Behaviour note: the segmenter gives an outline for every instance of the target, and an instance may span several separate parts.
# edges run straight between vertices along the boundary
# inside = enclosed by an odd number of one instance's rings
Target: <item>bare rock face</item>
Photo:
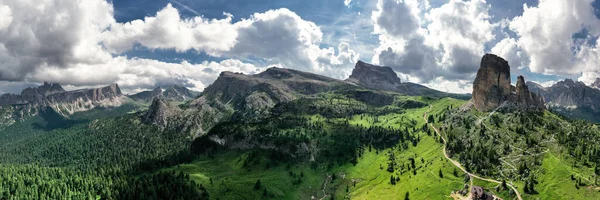
[[[160,98],[154,98],[153,102],[146,113],[143,117],[143,123],[158,125],[163,127],[167,126],[170,118],[178,114],[182,111],[178,106],[174,105],[167,101]]]
[[[539,108],[544,108],[544,103],[543,98],[536,94],[529,91],[529,89],[525,81],[523,76],[519,76],[517,81],[516,88],[516,104],[522,107]]]
[[[510,69],[507,61],[502,58],[492,54],[487,54],[483,56],[479,70],[478,70],[476,78],[473,84],[473,90],[472,97],[475,107],[480,111],[487,112],[497,107],[509,98],[511,92]]]
[[[391,67],[379,66],[365,63],[361,61],[358,61],[355,66],[350,77],[346,81],[350,82],[366,87],[366,88],[383,90],[394,91],[401,85],[401,81]]]
[[[525,81],[523,76],[519,76],[515,87],[511,85],[510,76],[510,67],[507,61],[493,54],[487,54],[482,58],[480,70],[479,68],[476,78],[473,84],[473,96],[472,101],[477,110],[484,112],[487,112],[497,108],[505,103],[512,105],[516,105],[519,108],[545,109],[544,100],[541,96],[530,91]],[[533,88],[539,92],[542,91],[537,88]]]

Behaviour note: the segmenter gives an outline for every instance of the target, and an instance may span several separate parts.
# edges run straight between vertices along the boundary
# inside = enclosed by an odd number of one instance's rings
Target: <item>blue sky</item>
[[[253,74],[272,66],[293,68],[341,79],[347,78],[357,60],[393,67],[403,81],[417,82],[442,91],[468,93],[482,55],[486,53],[498,54],[508,60],[512,68],[513,81],[521,74],[529,80],[548,85],[561,79],[572,78],[589,84],[599,77],[600,69],[596,64],[600,59],[596,44],[600,34],[599,3],[591,0],[420,0],[312,0],[302,1],[280,0],[91,0],[84,1],[56,0],[42,3],[30,1],[8,0],[0,3],[0,34],[8,37],[0,37],[0,62],[0,93],[18,92],[22,89],[45,81],[58,82],[72,89],[117,83],[128,93],[174,84],[178,84],[200,91],[215,80],[221,71],[234,71]]]

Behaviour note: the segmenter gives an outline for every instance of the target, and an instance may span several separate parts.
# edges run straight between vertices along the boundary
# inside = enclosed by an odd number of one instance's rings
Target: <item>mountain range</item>
[[[158,98],[165,99],[171,101],[177,101],[181,102],[194,99],[198,96],[198,93],[194,92],[190,90],[185,87],[178,85],[173,85],[164,90],[160,87],[155,88],[154,90],[148,91],[144,91],[134,94],[127,96],[130,98],[137,101],[148,102],[152,102],[154,98]]]
[[[467,95],[445,93],[412,83],[402,82],[391,68],[358,62],[348,80],[340,80],[297,70],[273,67],[257,74],[224,72],[199,95],[181,86],[161,88],[125,96],[116,84],[98,88],[67,91],[58,84],[45,83],[38,87],[24,89],[20,94],[6,94],[0,97],[2,120],[11,119],[11,123],[0,124],[0,164],[9,168],[0,168],[0,176],[15,193],[0,193],[0,198],[12,195],[53,199],[84,197],[110,199],[158,199],[157,194],[163,199],[176,199],[184,196],[188,199],[315,199],[333,197],[340,199],[396,199],[399,194],[414,199],[433,199],[450,196],[464,200],[472,191],[505,199],[595,199],[600,194],[594,181],[600,138],[597,125],[579,120],[568,120],[548,111],[563,106],[593,104],[595,89],[582,83],[566,80],[547,88],[525,81],[525,77],[518,75],[516,83],[511,83],[511,73],[507,60],[489,53],[483,57],[474,81],[472,99]],[[30,193],[37,183],[52,183]],[[57,174],[50,177],[38,177],[40,174]],[[56,194],[57,190],[69,192]]]
[[[531,82],[527,82],[527,86],[531,88],[532,92],[536,93],[543,97],[548,108],[568,117],[578,119],[583,119],[594,122],[600,122],[600,90],[597,86],[599,85],[600,81],[597,80],[595,83],[589,86],[582,82],[574,81],[571,79],[567,79],[560,81],[549,87],[544,87],[538,84]]]
[[[216,80],[202,92],[198,98],[188,102],[183,107],[183,111],[175,112],[178,108],[165,101],[155,100],[143,118],[146,123],[168,126],[177,130],[189,132],[194,136],[198,136],[204,134],[216,124],[231,117],[249,119],[257,119],[269,116],[272,109],[278,104],[304,98],[312,98],[319,94],[334,91],[353,91],[346,94],[376,104],[382,104],[393,101],[385,92],[393,92],[416,96],[429,96],[438,98],[448,96],[457,98],[468,99],[469,95],[445,93],[414,83],[402,83],[390,67],[378,66],[358,61],[350,77],[345,80],[339,80],[320,75],[289,69],[273,67],[267,69],[263,72],[252,75],[230,72],[222,72]],[[372,91],[356,92],[362,89],[376,90]]]

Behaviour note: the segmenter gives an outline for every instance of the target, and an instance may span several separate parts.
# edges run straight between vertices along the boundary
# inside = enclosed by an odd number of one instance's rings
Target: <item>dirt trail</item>
[[[327,183],[328,183],[332,180],[332,176],[330,174],[326,179],[324,184],[323,187],[322,191],[324,195],[323,197],[318,200],[322,200],[328,197],[329,196],[326,192]]]
[[[471,180],[474,178],[489,182],[497,183],[501,184],[502,182],[497,180],[489,179],[478,176],[469,172],[464,169],[460,163],[454,160],[449,157],[446,151],[447,142],[445,138],[441,135],[440,131],[432,124],[428,123],[427,117],[428,113],[432,106],[430,105],[429,109],[425,113],[423,117],[423,118],[428,125],[432,128],[433,128],[437,135],[442,138],[444,144],[443,145],[443,153],[446,159],[447,159],[462,171],[467,174],[471,177]],[[518,190],[511,184],[507,183],[508,186],[514,191],[517,196],[518,200],[522,200],[522,198]],[[472,187],[472,181],[471,182],[471,189]],[[470,193],[469,191],[469,197],[470,195],[471,191]]]

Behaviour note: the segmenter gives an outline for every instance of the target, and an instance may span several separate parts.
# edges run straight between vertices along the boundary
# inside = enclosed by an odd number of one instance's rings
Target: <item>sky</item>
[[[419,83],[446,92],[469,93],[482,56],[486,53],[493,53],[506,59],[511,67],[513,82],[519,74],[527,80],[548,86],[562,79],[569,78],[590,84],[600,77],[600,54],[598,43],[600,36],[600,3],[589,0],[353,0],[124,0],[0,0],[0,93],[19,93],[23,88],[38,85],[44,82],[58,82],[68,89],[100,86],[117,83],[126,94],[177,84],[199,91],[210,85],[224,70],[254,75],[272,66],[297,69],[346,80],[358,60],[391,67],[403,81]]]

